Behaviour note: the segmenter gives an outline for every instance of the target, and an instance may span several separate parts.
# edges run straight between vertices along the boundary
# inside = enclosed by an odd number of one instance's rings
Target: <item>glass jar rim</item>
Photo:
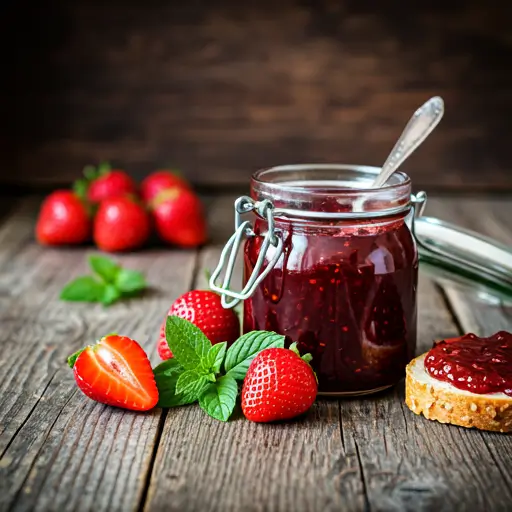
[[[371,184],[380,171],[379,167],[363,165],[341,164],[312,164],[299,164],[281,165],[260,169],[253,174],[251,181],[251,197],[257,201],[270,200],[276,208],[276,216],[327,219],[367,218],[387,216],[409,211],[411,203],[411,180],[406,173],[397,170],[384,187],[371,188]],[[334,211],[325,210],[323,200],[328,200],[337,207]]]
[[[303,187],[297,185],[299,180],[276,182],[263,179],[265,175],[274,172],[285,173],[287,172],[300,171],[304,172],[322,170],[353,171],[365,173],[376,178],[381,171],[381,167],[355,164],[337,164],[312,163],[308,164],[286,164],[267,167],[258,170],[253,173],[252,178],[252,182],[280,191],[284,191],[288,190],[294,192],[301,191],[305,192]],[[375,188],[369,187],[340,188],[339,193],[341,195],[358,194],[366,192],[374,192],[393,189],[411,184],[411,180],[409,176],[402,171],[396,171],[391,177],[386,184],[381,187]],[[317,193],[308,189],[307,194]]]

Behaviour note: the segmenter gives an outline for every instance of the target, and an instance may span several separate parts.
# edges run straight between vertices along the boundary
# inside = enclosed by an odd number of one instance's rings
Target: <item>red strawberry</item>
[[[168,312],[168,315],[173,315],[187,320],[199,327],[209,340],[214,344],[225,341],[230,345],[240,336],[240,325],[238,317],[232,309],[226,309],[222,307],[220,296],[212,291],[206,290],[193,290],[182,295],[174,302]],[[165,320],[161,327],[158,343],[158,351],[161,358],[167,359],[173,356],[165,340]]]
[[[247,419],[257,422],[268,422],[293,418],[306,412],[314,402],[317,394],[317,382],[315,374],[307,361],[311,359],[309,353],[301,358],[296,348],[296,344],[292,344],[291,349],[277,348],[265,349],[254,358],[250,365],[243,384],[241,399],[242,410]]]
[[[50,194],[43,202],[39,215],[36,227],[36,235],[37,239],[41,244],[50,245],[55,245],[78,244],[85,242],[89,238],[91,229],[91,223],[86,206],[74,192],[66,190],[59,190]]]
[[[121,170],[112,169],[108,163],[102,163],[96,168],[92,166],[87,166],[84,170],[85,179],[82,179],[75,182],[75,191],[81,196],[87,197],[87,199],[93,203],[98,203],[103,200],[121,196],[137,194],[137,184],[127,173]]]
[[[163,190],[171,188],[177,188],[190,189],[190,186],[186,180],[168,170],[158,170],[149,175],[142,181],[141,188],[141,193],[142,199],[146,202],[150,202]]]
[[[88,397],[101,403],[138,411],[146,411],[156,406],[159,395],[151,365],[145,352],[137,342],[125,336],[110,335],[100,339],[95,345],[89,346],[68,359],[68,363],[73,369],[75,379],[78,386]]]
[[[164,241],[184,247],[194,247],[203,244],[206,240],[207,234],[206,223],[201,202],[198,196],[191,190],[176,188],[162,190],[151,203],[157,232]]]
[[[160,328],[159,338],[157,344],[157,350],[159,355],[162,360],[170,359],[174,357],[168,345],[166,338],[165,332],[166,324],[166,320],[164,320]]]
[[[100,204],[94,220],[93,238],[96,244],[100,249],[111,252],[124,251],[137,248],[143,245],[148,239],[150,232],[150,220],[147,213],[141,204],[131,197],[126,196],[103,200]]]

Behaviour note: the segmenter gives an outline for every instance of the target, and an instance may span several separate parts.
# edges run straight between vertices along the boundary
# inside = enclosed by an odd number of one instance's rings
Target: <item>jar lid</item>
[[[512,301],[512,249],[492,239],[450,223],[431,217],[420,216],[415,219],[414,228],[422,268],[434,277],[443,280],[447,280],[465,286],[473,288],[488,299],[508,302]]]

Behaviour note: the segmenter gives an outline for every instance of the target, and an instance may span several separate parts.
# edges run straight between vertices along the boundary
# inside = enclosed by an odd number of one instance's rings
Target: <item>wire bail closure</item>
[[[223,249],[217,266],[210,277],[209,284],[210,288],[220,294],[222,306],[227,309],[235,307],[241,300],[249,299],[261,282],[275,266],[283,251],[283,241],[275,227],[274,214],[274,205],[270,200],[256,201],[247,196],[241,196],[234,202],[235,214],[235,231],[228,241]],[[240,292],[232,291],[229,287],[237,257],[241,246],[243,237],[255,236],[251,222],[242,220],[242,215],[254,211],[267,220],[268,228],[263,240],[254,269],[245,286]],[[266,255],[270,245],[276,248],[273,256],[268,263],[266,267],[262,270]],[[227,261],[227,265],[222,286],[218,286],[216,283]]]

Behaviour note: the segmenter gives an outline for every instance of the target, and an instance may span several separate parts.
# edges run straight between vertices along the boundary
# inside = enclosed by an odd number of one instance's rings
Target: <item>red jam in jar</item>
[[[481,338],[472,333],[467,334],[461,337],[444,340],[437,343],[428,353],[425,359],[425,367],[430,376],[436,379],[448,382],[457,388],[479,394],[497,393],[501,392],[512,397],[512,334],[501,331],[487,338]]]
[[[318,377],[320,394],[362,394],[380,390],[396,383],[404,376],[406,365],[414,355],[416,343],[416,301],[418,262],[416,247],[410,228],[410,180],[405,174],[396,173],[388,186],[378,189],[363,188],[373,180],[379,169],[365,167],[321,166],[282,166],[261,171],[252,178],[251,197],[258,202],[268,198],[276,209],[274,214],[276,231],[283,241],[283,253],[277,263],[244,304],[244,331],[271,330],[286,335],[288,344],[297,340],[301,353],[310,352],[313,357],[312,365]],[[244,251],[244,274],[246,283],[254,269],[268,224],[266,219],[257,216],[254,225],[254,235],[247,239]],[[265,258],[267,265],[274,249],[272,245]]]

